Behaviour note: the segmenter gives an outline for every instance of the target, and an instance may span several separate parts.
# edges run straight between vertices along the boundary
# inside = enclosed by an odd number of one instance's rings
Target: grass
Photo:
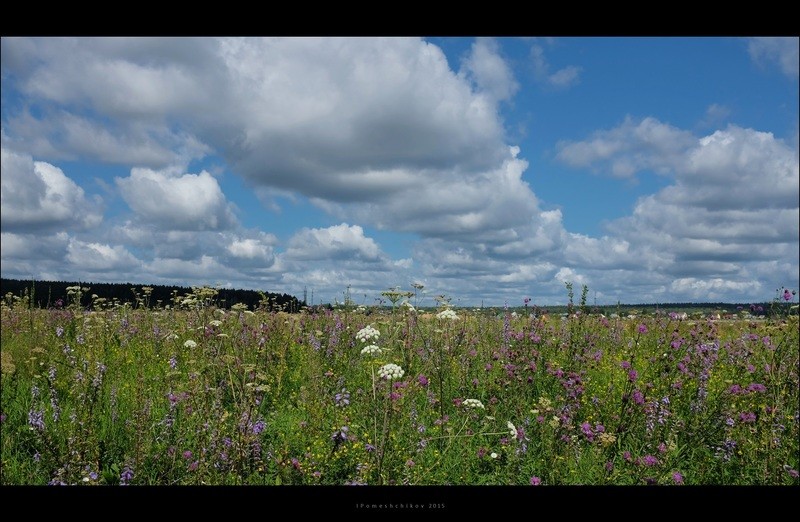
[[[786,314],[759,321],[682,320],[666,313],[631,319],[577,313],[565,318],[505,311],[500,317],[459,309],[454,314],[417,313],[407,307],[293,313],[216,308],[211,289],[199,289],[162,309],[98,303],[91,312],[71,304],[61,309],[38,310],[21,299],[7,299],[2,308],[1,484],[6,485],[82,484],[191,485],[634,485],[799,485],[798,316]],[[364,341],[357,334],[371,325],[379,334]],[[380,376],[388,363],[402,368],[387,379]],[[361,354],[368,344],[381,350]]]

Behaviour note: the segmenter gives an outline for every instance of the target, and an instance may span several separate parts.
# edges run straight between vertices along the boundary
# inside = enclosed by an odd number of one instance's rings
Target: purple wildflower
[[[581,425],[582,432],[584,435],[590,442],[594,440],[594,433],[589,422],[583,422]]]
[[[365,450],[370,453],[375,451],[376,449],[377,448],[373,445],[368,443],[365,443]]]
[[[199,461],[194,461],[188,466],[188,470],[191,471],[196,471],[199,466]]]
[[[645,324],[644,323],[640,323],[638,327],[638,332],[642,334],[647,333],[648,330]]]
[[[742,393],[742,389],[740,385],[736,384],[732,384],[727,390],[729,394],[733,395],[737,395]]]
[[[334,399],[335,405],[339,407],[343,407],[350,404],[350,393],[344,388],[342,388],[341,392],[335,394]]]
[[[762,393],[766,392],[766,388],[765,385],[758,383],[752,383],[746,387],[747,391],[757,393]]]
[[[786,471],[792,478],[796,478],[800,477],[800,472],[799,474],[798,470],[792,469],[790,469]]]
[[[35,429],[39,431],[44,431],[45,428],[43,412],[44,411],[30,410],[28,416],[28,424],[30,425],[31,429]]]
[[[172,370],[175,370],[177,367],[177,360],[175,356],[173,355],[169,360],[169,365]]]
[[[193,455],[191,451],[189,450],[187,450],[182,453],[184,459],[189,460],[191,459]]]
[[[428,386],[429,382],[428,378],[424,375],[420,374],[417,379],[420,385],[424,387]]]
[[[262,419],[257,421],[253,424],[252,432],[257,435],[261,433],[265,428],[266,422]]]
[[[658,460],[655,456],[647,454],[649,455],[644,456],[643,458],[643,462],[645,466],[651,467],[656,465],[660,462]]]
[[[638,373],[635,369],[631,369],[628,373],[628,379],[631,383],[636,381],[638,377]]]
[[[751,423],[756,421],[756,417],[755,413],[751,412],[742,412],[739,416],[739,420],[744,423]]]
[[[682,484],[684,483],[684,479],[683,475],[679,472],[676,472],[672,474],[672,478],[675,483],[678,484]]]
[[[332,434],[331,438],[334,442],[337,445],[348,440],[347,432],[350,430],[347,426],[343,426]]]
[[[56,336],[60,338],[63,334],[64,332],[64,328],[59,326],[59,327],[56,328]]]
[[[537,486],[541,485],[541,478],[537,476],[532,476],[530,479],[530,484],[533,486]]]
[[[630,462],[632,461],[632,456],[630,452],[631,451],[626,451],[623,453],[623,457],[625,461]]]

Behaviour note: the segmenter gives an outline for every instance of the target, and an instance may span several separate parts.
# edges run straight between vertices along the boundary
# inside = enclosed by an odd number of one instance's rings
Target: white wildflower
[[[222,322],[218,320],[213,320],[209,322],[209,325],[216,328],[222,325]]]
[[[438,313],[437,316],[438,319],[444,319],[457,320],[458,318],[456,312],[450,309],[446,309]]]
[[[508,427],[510,431],[510,435],[513,437],[516,437],[517,435],[517,430],[514,424],[509,421],[507,423],[507,427]]]
[[[191,349],[196,347],[197,345],[197,343],[195,341],[191,340],[187,340],[184,342],[184,346],[185,348],[189,348]]]
[[[361,350],[361,354],[364,355],[379,355],[383,352],[382,351],[377,345],[371,344],[372,345],[368,345]]]
[[[404,370],[399,366],[395,364],[390,363],[381,367],[378,371],[379,377],[389,380],[394,380],[402,378],[404,374]]]
[[[356,339],[360,341],[365,343],[372,340],[377,340],[380,336],[380,332],[376,329],[370,325],[358,331],[356,335]]]
[[[485,408],[481,401],[480,401],[476,399],[465,399],[462,404],[466,407],[476,409],[485,409]]]
[[[497,459],[499,456],[496,452],[492,452],[490,455],[491,458],[493,459]]]

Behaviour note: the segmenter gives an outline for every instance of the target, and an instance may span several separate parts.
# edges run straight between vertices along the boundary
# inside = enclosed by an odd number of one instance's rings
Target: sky
[[[574,284],[576,299],[586,284],[589,304],[768,301],[780,287],[800,287],[798,37],[529,37],[288,37],[266,38],[212,37],[3,37],[0,41],[2,183],[0,269],[3,278],[239,288],[306,296],[309,304],[342,301],[346,291],[359,304],[374,305],[385,290],[419,284],[418,305],[433,306],[436,295],[446,295],[455,306],[550,305],[567,303],[566,281]]]

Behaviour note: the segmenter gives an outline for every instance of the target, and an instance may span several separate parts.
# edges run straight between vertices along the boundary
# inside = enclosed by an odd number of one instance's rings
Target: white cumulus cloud
[[[35,231],[50,232],[76,228],[86,229],[98,226],[102,220],[102,211],[99,200],[91,201],[87,200],[84,191],[58,168],[46,162],[34,161],[29,155],[19,154],[4,147],[0,150],[2,175],[0,182],[0,213],[3,231],[16,232],[30,232]]]
[[[495,40],[490,38],[479,38],[473,43],[470,53],[465,59],[462,66],[468,78],[472,79],[485,94],[495,101],[502,101],[510,99],[519,89],[519,84],[515,79],[512,71],[504,59],[499,53],[499,46]]]
[[[211,230],[224,230],[230,228],[236,223],[236,219],[216,179],[204,170],[198,174],[185,174],[178,176],[142,168],[134,168],[128,178],[116,178],[116,182],[125,201],[140,220],[150,223],[158,223],[166,229],[194,231]]]

